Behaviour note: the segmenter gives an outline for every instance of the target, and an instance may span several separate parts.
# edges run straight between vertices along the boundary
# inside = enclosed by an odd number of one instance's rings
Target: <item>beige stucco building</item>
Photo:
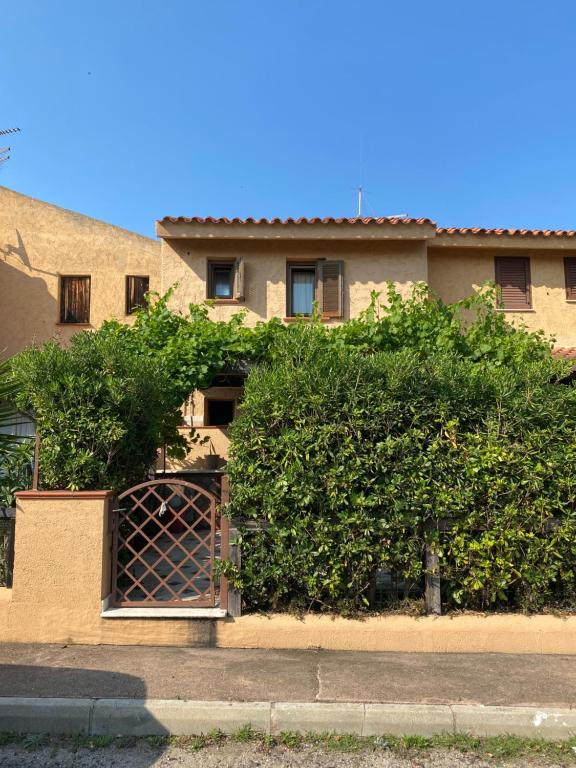
[[[246,220],[165,218],[157,222],[157,241],[0,187],[0,356],[16,353],[29,344],[57,337],[65,341],[77,330],[96,328],[109,317],[131,323],[131,310],[142,302],[146,290],[162,292],[177,284],[171,300],[175,309],[212,299],[211,316],[222,320],[243,309],[250,324],[276,316],[290,323],[296,316],[309,313],[316,301],[326,323],[340,323],[367,308],[373,291],[384,292],[390,280],[405,297],[417,282],[427,282],[446,302],[463,298],[488,281],[496,281],[501,287],[501,308],[512,320],[554,335],[564,355],[576,357],[576,232],[444,229],[427,219],[356,219]],[[0,641],[180,645],[217,645],[223,647],[327,648],[384,651],[448,651],[576,654],[576,619],[556,616],[370,617],[364,622],[310,615],[305,618],[248,616],[216,623],[171,614],[170,619],[145,613],[110,617],[113,533],[110,491],[27,491],[18,498],[14,587],[0,589]],[[242,391],[240,374],[227,370],[206,392],[198,393],[182,411],[188,433],[191,425],[210,440],[213,452],[225,458],[228,447],[227,429]],[[207,470],[207,446],[196,446],[179,466],[161,457],[159,470]]]
[[[555,336],[558,348],[576,347],[576,231],[456,229],[438,228],[430,219],[361,219],[239,220],[166,217],[157,223],[157,233],[162,241],[162,286],[179,283],[173,299],[174,307],[183,308],[190,302],[201,302],[208,298],[214,299],[213,317],[224,320],[240,308],[246,309],[248,324],[275,316],[289,320],[294,313],[290,305],[296,288],[295,278],[303,279],[308,270],[310,286],[307,299],[316,298],[322,311],[327,297],[329,306],[326,322],[337,322],[353,317],[369,305],[372,290],[385,292],[387,281],[392,281],[403,295],[409,295],[415,282],[425,281],[442,299],[450,302],[463,298],[490,280],[500,283],[503,309],[511,320]],[[210,278],[219,264],[230,269],[230,283],[227,295],[218,295]],[[321,266],[325,264],[335,265],[323,283]],[[242,280],[238,285],[238,269]]]
[[[81,328],[98,328],[104,320],[113,317],[130,322],[132,318],[127,313],[127,277],[148,277],[151,290],[160,290],[160,242],[71,211],[39,201],[0,186],[0,356],[14,354],[33,342],[41,343],[55,336],[65,340]],[[71,310],[77,310],[76,318],[71,315]]]
[[[212,317],[223,320],[243,308],[249,325],[275,316],[290,321],[296,314],[306,314],[315,299],[327,323],[336,323],[354,316],[367,307],[373,290],[384,292],[389,280],[406,296],[416,282],[427,282],[446,302],[460,299],[490,280],[501,283],[503,307],[512,321],[555,335],[558,348],[576,347],[576,231],[453,229],[438,228],[431,220],[405,218],[264,220],[169,217],[157,221],[157,241],[0,187],[0,349],[11,355],[31,343],[58,336],[65,340],[80,327],[96,328],[108,317],[131,322],[130,310],[146,289],[162,292],[177,284],[172,300],[174,308],[185,309],[189,303],[213,299]]]
[[[147,289],[162,293],[176,285],[171,301],[174,309],[185,310],[189,304],[212,300],[211,316],[223,320],[243,309],[248,325],[277,316],[289,323],[295,316],[309,314],[315,301],[327,324],[338,323],[357,315],[369,305],[373,291],[385,292],[389,280],[406,297],[417,282],[426,282],[443,299],[450,302],[463,298],[490,280],[500,284],[502,309],[512,321],[554,335],[559,353],[576,358],[576,231],[456,229],[439,228],[432,220],[402,218],[262,220],[167,217],[156,222],[157,241],[0,187],[0,354],[14,354],[27,345],[57,336],[65,341],[80,328],[97,328],[108,317],[131,323],[131,308],[140,304]],[[227,444],[226,426],[234,416],[242,382],[229,377],[206,392],[196,394],[183,410],[185,423],[205,429],[214,452],[225,456]],[[184,466],[201,467],[206,447],[201,447]]]

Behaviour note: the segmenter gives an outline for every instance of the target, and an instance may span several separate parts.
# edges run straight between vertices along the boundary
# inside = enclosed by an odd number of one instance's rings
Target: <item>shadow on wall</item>
[[[145,682],[139,677],[110,671],[79,668],[9,664],[0,666],[0,732],[67,734],[83,733],[93,735],[118,736],[128,733],[132,735],[170,735],[170,731],[149,712],[146,706],[147,692]],[[157,748],[150,756],[150,762],[138,765],[154,765],[159,756]],[[19,707],[15,699],[36,699],[41,701],[24,703]],[[127,712],[126,707],[127,700],[133,702],[133,706]],[[97,701],[102,699],[114,701]]]
[[[34,342],[41,343],[56,335],[58,316],[57,309],[57,273],[35,270],[30,263],[29,257],[21,237],[17,231],[18,246],[0,245],[0,350],[3,355],[13,355]],[[46,279],[34,276],[39,272],[53,279],[54,285],[52,295]]]

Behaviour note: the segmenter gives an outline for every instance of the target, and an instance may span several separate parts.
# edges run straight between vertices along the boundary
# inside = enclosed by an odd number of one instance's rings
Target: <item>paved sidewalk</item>
[[[418,654],[316,651],[286,651],[107,646],[2,645],[0,659],[0,697],[21,697],[172,699],[250,702],[257,701],[471,704],[507,706],[576,707],[576,658],[569,656],[475,654]]]
[[[573,657],[541,656],[370,653],[93,646],[7,646],[1,646],[0,683],[0,731],[35,732],[102,735],[187,735],[207,733],[216,728],[230,734],[248,724],[260,732],[277,734],[283,731],[349,733],[363,736],[456,733],[483,735],[510,734],[551,739],[571,739],[576,733],[576,664]]]

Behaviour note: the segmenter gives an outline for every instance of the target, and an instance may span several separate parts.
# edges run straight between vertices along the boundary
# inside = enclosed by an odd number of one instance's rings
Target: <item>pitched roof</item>
[[[437,235],[488,235],[505,236],[528,237],[576,237],[576,230],[554,230],[532,229],[472,228],[463,228],[451,227],[449,228],[437,227],[436,230]]]
[[[318,225],[390,225],[394,226],[405,225],[424,225],[434,227],[438,236],[451,235],[527,237],[545,237],[550,238],[561,237],[576,238],[576,230],[523,229],[505,228],[459,227],[439,227],[431,218],[385,217],[323,217],[275,218],[207,217],[165,216],[158,223],[181,223],[203,225],[247,225],[280,226],[297,225],[301,226]]]
[[[388,224],[395,225],[407,224],[412,225],[427,225],[436,226],[435,222],[427,218],[385,217],[374,218],[372,217],[354,218],[316,217],[308,218],[304,217],[296,218],[291,217],[283,219],[277,217],[270,219],[249,217],[244,219],[239,217],[230,218],[222,217],[189,217],[181,216],[177,217],[165,216],[159,223],[181,223],[231,225],[319,225],[330,225],[337,224],[360,225]]]

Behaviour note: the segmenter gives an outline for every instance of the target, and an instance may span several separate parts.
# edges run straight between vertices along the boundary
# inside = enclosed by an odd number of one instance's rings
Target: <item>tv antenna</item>
[[[11,149],[9,146],[0,148],[0,166],[8,160],[9,160],[11,155],[7,154]],[[20,128],[14,127],[12,128],[0,129],[0,136],[12,134],[20,132]]]
[[[362,218],[362,210],[364,199],[365,191],[362,185],[357,188],[357,218]],[[397,219],[408,218],[406,213],[401,214],[396,214],[384,216],[381,218],[390,219]]]
[[[357,218],[361,218],[362,214],[363,192],[363,187],[359,186],[357,192],[358,190],[358,195]]]

